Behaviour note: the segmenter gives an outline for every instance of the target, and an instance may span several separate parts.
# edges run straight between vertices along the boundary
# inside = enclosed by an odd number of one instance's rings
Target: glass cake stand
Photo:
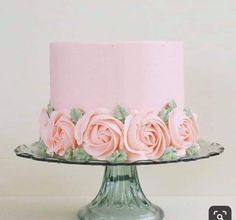
[[[154,220],[160,220],[164,218],[164,213],[161,208],[153,204],[147,199],[142,190],[139,182],[137,170],[137,165],[144,165],[163,164],[194,161],[201,159],[207,158],[221,154],[225,150],[220,144],[207,142],[207,141],[202,140],[198,142],[200,146],[200,151],[195,156],[187,156],[173,160],[147,160],[132,162],[113,162],[93,160],[87,161],[81,161],[69,159],[51,157],[51,156],[43,154],[37,149],[31,146],[22,145],[16,148],[15,152],[18,157],[29,158],[34,160],[50,162],[71,164],[90,165],[101,165],[105,166],[105,170],[102,185],[97,195],[90,204],[79,210],[78,215],[78,220]]]

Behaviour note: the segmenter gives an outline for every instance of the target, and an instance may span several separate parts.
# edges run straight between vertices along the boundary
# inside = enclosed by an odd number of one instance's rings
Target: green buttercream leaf
[[[47,151],[47,147],[41,139],[40,140],[35,142],[32,145],[31,143],[31,148],[30,148],[32,153],[39,156],[44,157],[48,156]]]
[[[117,105],[115,109],[114,110],[113,114],[115,118],[123,122],[124,123],[126,116],[127,118],[128,113],[127,109],[120,105]]]
[[[113,152],[111,156],[107,158],[107,161],[112,162],[125,162],[127,160],[127,156],[126,152],[125,152],[121,150],[120,151],[116,150],[118,151]]]
[[[176,100],[173,100],[168,103],[168,107],[172,110],[177,107],[177,105],[175,101]]]
[[[186,155],[192,157],[193,156],[197,156],[199,154],[200,150],[200,145],[196,143],[194,144],[190,147],[187,149],[186,150]]]
[[[77,149],[73,151],[73,156],[72,154],[73,159],[78,160],[84,161],[88,161],[92,159],[92,155],[91,157],[83,148],[77,148]]]
[[[78,120],[82,117],[84,113],[81,109],[73,108],[72,110],[71,108],[70,115],[71,119],[73,123],[77,123]]]
[[[177,153],[176,148],[172,147],[168,147],[166,148],[164,153],[160,159],[162,161],[167,161],[176,160],[177,158]]]
[[[63,157],[64,157],[65,160],[71,160],[73,156],[73,150],[72,149],[68,149],[65,153]]]
[[[48,105],[47,106],[47,110],[49,118],[50,117],[52,112],[54,111],[54,109],[51,104],[51,103],[50,101]]]
[[[159,116],[163,121],[163,122],[167,123],[169,118],[170,109],[169,108],[167,109],[163,109],[163,110],[159,112]]]
[[[176,103],[173,99],[171,102],[169,102],[163,110],[158,113],[160,114],[158,114],[161,119],[166,123],[168,123],[169,117],[170,112],[175,108],[177,107]]]
[[[192,112],[189,108],[185,108],[184,111],[186,115],[190,118],[194,117],[193,116]]]

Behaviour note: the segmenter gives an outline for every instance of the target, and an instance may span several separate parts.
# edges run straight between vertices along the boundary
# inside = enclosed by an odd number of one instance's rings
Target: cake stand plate
[[[137,165],[145,165],[162,164],[193,161],[206,158],[207,158],[221,154],[225,149],[220,145],[202,140],[198,142],[200,146],[200,150],[198,154],[190,156],[187,156],[173,160],[148,160],[132,162],[113,162],[93,160],[85,161],[80,161],[76,160],[52,157],[41,152],[37,147],[22,145],[16,148],[15,152],[17,156],[41,161],[61,163],[71,164],[94,165],[105,165],[105,170],[102,185],[96,197],[90,204],[79,210],[78,215],[78,220],[154,220],[160,220],[164,218],[164,213],[161,208],[153,204],[147,199],[142,190],[139,181],[137,171]]]

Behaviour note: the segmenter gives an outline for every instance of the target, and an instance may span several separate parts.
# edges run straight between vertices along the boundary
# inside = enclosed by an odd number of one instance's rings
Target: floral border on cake
[[[191,156],[197,154],[200,148],[197,141],[199,131],[197,121],[197,116],[188,109],[179,109],[174,101],[171,101],[159,112],[152,111],[142,112],[135,110],[130,111],[121,105],[117,105],[113,112],[102,108],[94,109],[93,111],[85,112],[78,108],[59,110],[54,110],[50,103],[47,107],[47,109],[43,109],[40,116],[40,139],[36,144],[47,154],[51,156],[88,161],[92,159],[114,162],[119,162],[145,160],[173,160],[186,155]]]

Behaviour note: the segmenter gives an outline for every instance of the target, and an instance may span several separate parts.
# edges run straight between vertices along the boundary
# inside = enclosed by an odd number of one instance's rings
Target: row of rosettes
[[[43,109],[40,118],[40,134],[41,140],[45,146],[48,154],[54,155],[62,157],[75,152],[81,152],[89,157],[100,160],[106,160],[117,159],[133,161],[150,159],[155,160],[159,159],[167,154],[173,156],[173,152],[178,156],[184,156],[187,150],[196,145],[198,134],[197,116],[189,110],[185,109],[179,109],[174,101],[170,101],[159,113],[154,111],[143,112],[133,111],[129,111],[125,108],[121,106],[117,106],[113,112],[106,109],[96,109],[89,112],[85,112],[80,109],[62,110],[54,110],[50,104],[47,109]]]

